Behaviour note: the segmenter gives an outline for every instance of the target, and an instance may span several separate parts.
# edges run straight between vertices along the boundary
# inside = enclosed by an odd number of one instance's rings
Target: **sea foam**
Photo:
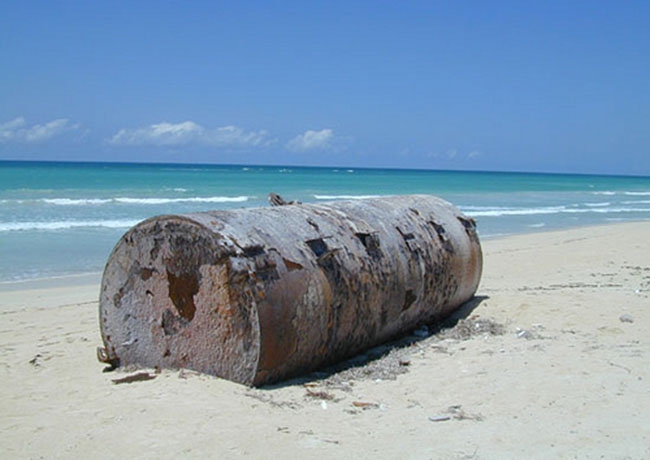
[[[37,222],[16,222],[0,223],[0,232],[23,231],[35,231],[33,230],[47,231],[62,230],[76,228],[113,228],[117,229],[122,228],[130,228],[137,224],[140,220],[65,220],[63,221]]]
[[[44,203],[59,206],[70,206],[99,205],[115,203],[142,205],[153,205],[177,203],[229,203],[244,202],[248,201],[251,197],[245,196],[214,196],[212,197],[194,197],[172,198],[146,198],[124,197],[108,198],[104,199],[94,198],[77,199],[67,198],[46,198],[38,200]]]
[[[563,206],[557,206],[530,208],[498,207],[482,207],[460,206],[462,211],[473,217],[491,217],[514,216],[537,215],[562,214],[579,214],[594,213],[598,214],[619,213],[648,213],[650,210],[647,208],[623,207],[596,207],[594,206],[586,208],[571,208]]]
[[[382,195],[313,195],[315,199],[320,200],[359,200],[377,198]]]

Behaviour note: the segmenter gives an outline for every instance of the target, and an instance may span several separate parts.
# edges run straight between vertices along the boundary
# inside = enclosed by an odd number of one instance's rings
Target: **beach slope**
[[[494,458],[525,457],[574,458],[650,458],[650,222],[640,222],[516,236],[484,242],[484,275],[475,300],[458,314],[459,321],[430,336],[423,328],[402,347],[381,347],[355,360],[356,365],[337,374],[325,373],[270,388],[254,389],[193,372],[145,369],[122,369],[105,373],[94,352],[101,343],[98,327],[98,284],[0,285],[0,448],[3,458],[117,457],[166,458],[184,457],[253,458]]]

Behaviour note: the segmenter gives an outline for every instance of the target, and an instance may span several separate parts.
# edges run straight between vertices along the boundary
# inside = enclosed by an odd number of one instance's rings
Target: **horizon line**
[[[586,172],[544,171],[512,170],[444,169],[404,167],[358,166],[341,165],[337,166],[317,165],[305,165],[250,163],[217,163],[195,162],[175,162],[127,161],[93,160],[44,160],[22,159],[0,159],[0,163],[30,163],[53,164],[117,165],[130,166],[191,166],[214,167],[254,167],[320,169],[334,169],[376,171],[396,171],[429,172],[469,173],[488,174],[517,174],[540,175],[583,176],[616,177],[645,178],[650,179],[650,175],[636,174],[614,174]]]

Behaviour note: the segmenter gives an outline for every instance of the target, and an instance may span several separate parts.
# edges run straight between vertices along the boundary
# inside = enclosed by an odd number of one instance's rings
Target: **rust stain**
[[[444,225],[432,220],[428,223],[433,226],[441,242],[443,247],[447,252],[452,253],[455,251],[454,247],[450,239],[444,226]]]
[[[478,236],[476,226],[476,222],[473,218],[464,216],[457,216],[457,218],[463,226],[468,236],[473,243],[479,244]]]
[[[169,295],[180,316],[189,322],[193,319],[196,311],[196,307],[194,301],[194,296],[199,290],[199,276],[201,275],[196,272],[190,273],[183,273],[177,276],[167,269],[167,276],[169,284]]]
[[[124,295],[124,287],[121,287],[118,291],[113,297],[113,304],[116,308],[120,308],[121,306],[121,302]]]
[[[188,320],[173,313],[170,309],[166,309],[162,315],[161,326],[166,336],[172,336],[177,334],[181,329],[189,324]]]
[[[289,290],[280,288],[272,289],[267,297],[267,301],[258,307],[260,330],[260,354],[258,366],[260,371],[270,372],[280,367],[295,350],[297,339],[297,332],[292,323],[293,313],[291,307],[291,299],[296,297],[296,290],[302,289],[302,285],[288,286]]]
[[[302,270],[304,267],[300,264],[296,262],[294,262],[285,258],[283,258],[283,263],[284,261],[285,266],[289,272],[296,270]]]
[[[149,280],[156,271],[154,268],[142,268],[140,272],[140,276],[143,281],[145,281]]]
[[[102,360],[155,367],[178,366],[218,375],[241,383],[257,385],[271,383],[354,354],[446,313],[473,295],[480,279],[482,258],[475,223],[435,197],[388,197],[373,200],[275,208],[200,213],[184,216],[161,216],[138,226],[122,239],[120,258],[109,259],[100,297],[101,328],[105,347],[98,355]]]

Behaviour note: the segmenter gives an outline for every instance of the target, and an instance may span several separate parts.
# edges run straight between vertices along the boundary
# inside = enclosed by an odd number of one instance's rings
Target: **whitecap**
[[[123,197],[103,199],[91,198],[82,199],[60,198],[44,199],[38,200],[44,203],[59,206],[73,206],[98,205],[112,203],[150,205],[154,205],[176,203],[229,203],[244,202],[248,201],[250,197],[246,196],[215,196],[211,197],[194,197],[172,198],[145,198]],[[180,191],[186,189],[174,189]]]
[[[247,196],[237,196],[233,197],[221,196],[216,196],[212,197],[198,197],[176,198],[143,198],[121,197],[113,199],[118,203],[127,204],[154,205],[176,203],[219,203],[242,202],[248,201],[249,197]]]
[[[34,231],[32,230],[49,231],[62,230],[76,228],[110,228],[114,229],[134,227],[140,220],[67,220],[65,221],[37,222],[12,222],[0,223],[0,232],[21,231]]]
[[[468,209],[465,207],[461,207],[461,210],[474,217],[498,217],[505,216],[528,215],[555,214],[567,211],[565,207],[552,207],[530,208],[484,208]]]
[[[602,207],[609,206],[612,204],[609,202],[599,202],[595,203],[584,203],[585,206],[592,207]]]
[[[74,206],[93,205],[97,205],[109,203],[113,200],[109,199],[95,199],[97,198],[89,199],[81,199],[59,198],[54,198],[52,199],[42,199],[41,201],[45,203],[50,204],[61,206]]]
[[[650,200],[633,200],[629,201],[621,201],[621,204],[628,204],[626,205],[633,204],[650,204]]]
[[[609,208],[598,207],[584,208],[568,208],[561,206],[556,207],[524,208],[478,208],[470,209],[470,207],[460,207],[464,212],[473,217],[490,217],[513,216],[538,215],[551,214],[576,214],[595,213],[599,214],[620,213],[649,213],[650,209],[644,208],[625,207]]]
[[[623,194],[630,196],[650,196],[650,191],[645,191],[641,192],[635,191],[627,191]]]
[[[382,195],[313,195],[315,199],[320,200],[359,200],[377,198]]]

